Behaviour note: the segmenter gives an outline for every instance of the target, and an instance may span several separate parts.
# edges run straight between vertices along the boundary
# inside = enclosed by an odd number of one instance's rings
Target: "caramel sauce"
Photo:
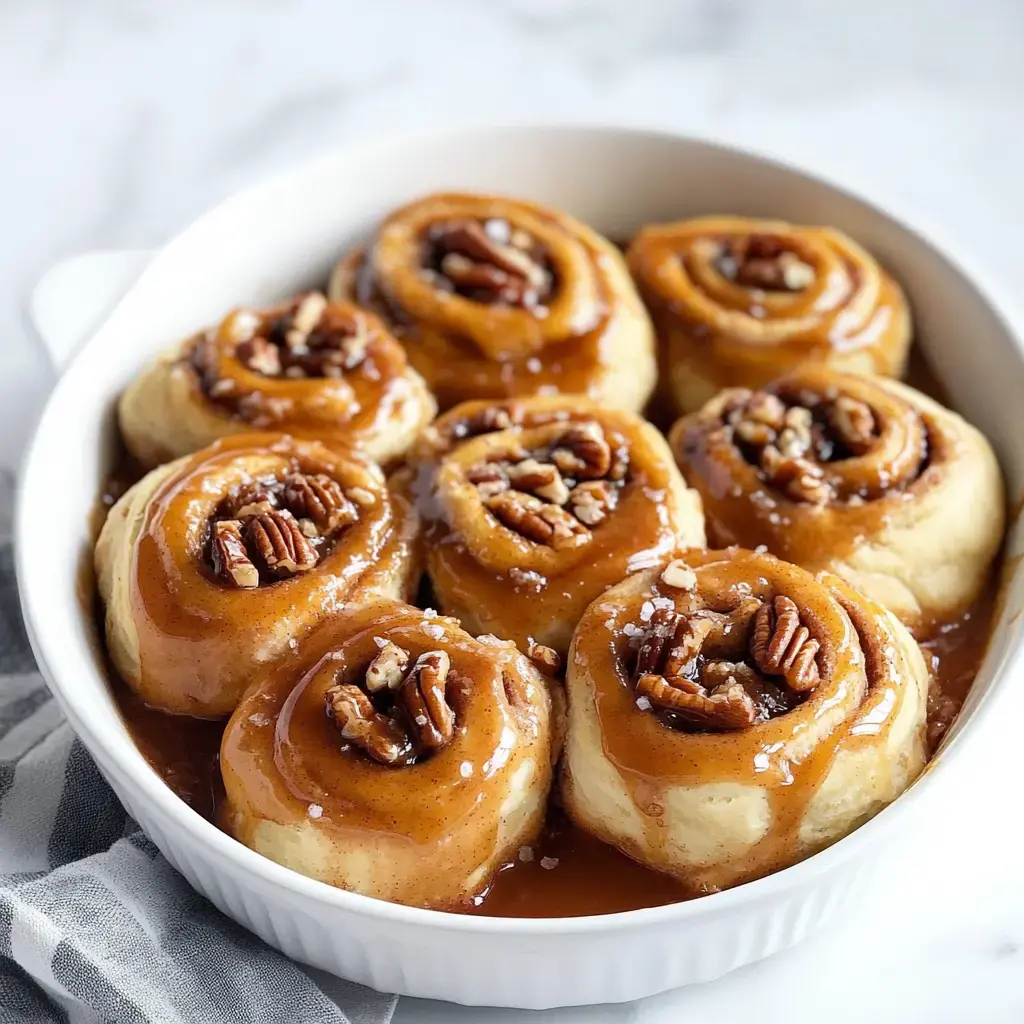
[[[542,833],[524,858],[519,852],[499,871],[490,887],[465,912],[489,916],[528,917],[561,917],[606,914],[678,902],[698,895],[668,876],[649,869],[567,821],[560,809],[552,804]],[[144,757],[172,790],[202,816],[217,824],[222,816],[223,792],[219,769],[219,750],[224,723],[168,714],[148,707],[108,669],[112,692],[127,727]],[[982,659],[997,607],[997,572],[980,601],[952,621],[931,623],[916,630],[933,673],[933,699],[929,705],[929,721],[935,741],[962,705]],[[101,513],[142,474],[140,468],[123,459],[104,487]],[[911,383],[943,401],[944,393],[924,361],[915,354],[911,361]],[[92,601],[83,597],[85,608],[92,610]],[[101,613],[98,619],[99,636],[103,634]],[[508,591],[503,591],[500,599],[508,601]]]

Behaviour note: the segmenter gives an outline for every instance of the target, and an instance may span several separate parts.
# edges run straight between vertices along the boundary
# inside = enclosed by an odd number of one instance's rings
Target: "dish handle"
[[[134,249],[90,252],[65,259],[48,270],[33,289],[29,304],[30,317],[54,369],[59,373],[83,341],[94,331],[138,277],[152,255],[152,250]]]

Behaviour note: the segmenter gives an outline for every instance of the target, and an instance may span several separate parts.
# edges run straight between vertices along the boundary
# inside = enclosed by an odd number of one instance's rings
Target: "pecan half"
[[[390,765],[405,760],[408,756],[410,744],[408,736],[399,723],[376,711],[370,698],[358,686],[351,684],[336,684],[327,690],[325,695],[327,715],[335,721],[343,737],[357,746],[373,759],[381,763]]]
[[[564,475],[578,479],[599,479],[607,476],[612,464],[612,451],[600,425],[593,421],[585,421],[570,425],[563,434],[551,444],[551,459]]]
[[[762,604],[755,615],[751,644],[751,655],[758,668],[767,675],[782,675],[791,689],[798,692],[810,691],[818,684],[819,675],[816,657],[820,646],[818,641],[810,638],[809,630],[801,623],[799,609],[793,600],[783,595],[777,595],[773,601]]]
[[[655,707],[672,712],[684,721],[706,729],[721,731],[744,729],[757,720],[757,710],[752,699],[740,683],[735,681],[723,688],[709,693],[697,684],[684,679],[667,679],[661,675],[647,674],[638,679],[636,691],[641,698],[645,698]]]
[[[428,234],[429,249],[428,268],[455,291],[473,300],[489,303],[535,308],[548,296],[553,282],[552,275],[539,260],[539,248],[525,232],[512,230],[507,222],[494,219],[483,223],[470,219],[459,219],[433,225]]]
[[[359,516],[354,504],[349,500],[338,482],[325,474],[308,474],[294,473],[285,478],[283,495],[285,504],[299,517],[311,519],[322,534],[356,522]]]
[[[674,636],[683,617],[672,608],[659,607],[653,612],[641,641],[634,670],[634,680],[642,675],[658,671],[663,655],[670,641]]]
[[[316,550],[302,531],[294,516],[288,510],[277,510],[256,516],[248,522],[248,531],[253,544],[260,557],[273,574],[307,572],[316,565],[318,558]]]
[[[718,261],[718,267],[724,276],[747,288],[776,291],[801,291],[813,283],[817,275],[813,267],[801,259],[797,253],[787,248],[782,240],[773,236],[756,234],[734,239],[731,244],[722,249]]]
[[[272,511],[278,507],[278,492],[270,483],[258,481],[249,481],[232,488],[219,507],[218,513],[226,518],[246,519],[252,516]]]
[[[455,716],[446,699],[446,685],[450,667],[450,657],[443,651],[431,651],[420,656],[404,680],[398,693],[398,703],[408,718],[415,745],[420,752],[428,754],[436,751],[448,743],[454,735]]]
[[[260,582],[258,569],[249,557],[242,535],[242,523],[236,520],[222,520],[214,523],[211,538],[211,554],[214,573],[225,582],[230,581],[240,588],[249,589],[258,587]]]
[[[557,549],[577,543],[589,534],[581,523],[559,506],[544,502],[535,496],[516,491],[505,491],[486,499],[485,505],[506,528],[537,544],[545,544]]]

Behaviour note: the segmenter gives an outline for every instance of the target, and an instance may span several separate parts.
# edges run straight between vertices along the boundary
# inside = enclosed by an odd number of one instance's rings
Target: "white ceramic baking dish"
[[[128,809],[176,868],[223,911],[292,957],[383,990],[468,1003],[528,1007],[622,1001],[710,978],[794,944],[843,911],[867,886],[887,840],[923,805],[937,806],[963,744],[976,742],[1020,654],[1024,588],[1019,573],[1006,593],[997,630],[966,708],[928,772],[899,802],[833,848],[773,876],[690,903],[607,916],[549,920],[486,919],[411,909],[340,891],[292,872],[246,849],[205,821],[171,793],[138,753],[118,716],[94,653],[93,623],[79,601],[78,573],[89,554],[89,518],[113,445],[112,409],[117,394],[150,356],[241,303],[266,303],[324,280],[333,258],[365,234],[386,210],[421,192],[453,188],[518,194],[565,208],[613,238],[625,237],[644,222],[712,212],[729,212],[837,225],[873,251],[901,280],[914,306],[919,340],[961,411],[991,437],[1015,497],[1024,485],[1024,355],[1010,330],[1007,309],[963,267],[960,253],[943,251],[896,217],[838,188],[769,160],[708,143],[645,131],[550,127],[459,131],[360,146],[314,162],[239,194],[205,215],[153,257],[123,300],[69,364],[46,407],[24,464],[17,517],[18,571],[25,615],[40,665],[75,729]],[[1022,546],[1015,523],[1010,551]]]

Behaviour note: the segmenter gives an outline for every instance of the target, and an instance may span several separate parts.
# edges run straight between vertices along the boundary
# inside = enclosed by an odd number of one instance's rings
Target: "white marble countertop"
[[[8,142],[0,169],[4,212],[0,243],[0,469],[14,465],[53,376],[26,322],[26,297],[43,271],[59,258],[90,248],[155,246],[215,200],[277,168],[352,139],[408,128],[467,121],[586,120],[665,126],[725,138],[829,171],[919,211],[968,245],[982,267],[1009,290],[1024,286],[1024,249],[1011,226],[1024,221],[1024,6],[1015,0],[866,0],[847,4],[794,0],[529,0],[339,3],[322,0],[186,0],[160,5],[139,0],[35,0],[0,4],[0,118]],[[963,760],[964,797],[953,816],[925,815],[891,858],[886,880],[850,920],[798,949],[709,984],[624,1007],[527,1014],[465,1010],[408,1000],[399,1004],[398,1021],[690,1022],[756,1017],[760,1021],[1024,1020],[1024,885],[1020,881],[1021,817],[1014,779],[1015,723],[1009,720]]]

